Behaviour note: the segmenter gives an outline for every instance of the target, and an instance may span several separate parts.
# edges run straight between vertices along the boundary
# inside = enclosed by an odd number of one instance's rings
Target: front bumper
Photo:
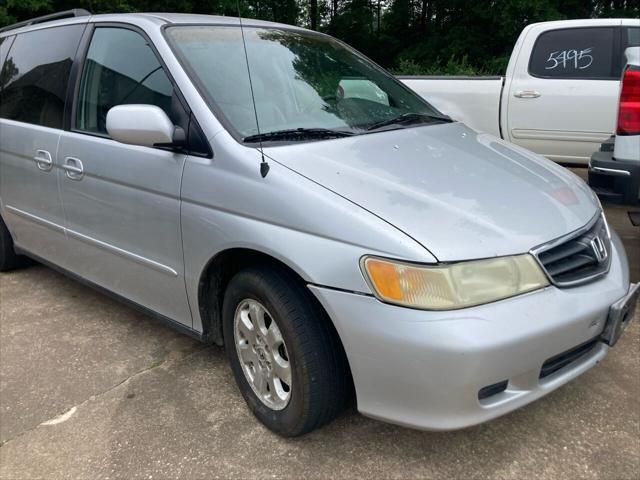
[[[587,352],[571,363],[541,378],[541,370],[546,361],[598,337],[604,329],[610,307],[630,291],[627,259],[619,239],[613,234],[612,264],[608,275],[598,281],[578,287],[561,289],[551,286],[538,291],[483,306],[445,312],[428,312],[384,304],[372,297],[314,286],[309,287],[323,305],[332,319],[343,343],[350,365],[356,390],[359,411],[368,416],[411,427],[430,430],[446,430],[462,428],[486,421],[518,408],[548,393],[589,369],[603,359],[610,347],[598,340]],[[507,390],[479,400],[480,389],[507,380]]]

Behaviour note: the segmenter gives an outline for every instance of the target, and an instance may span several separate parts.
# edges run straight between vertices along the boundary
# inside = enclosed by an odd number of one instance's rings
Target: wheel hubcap
[[[291,370],[288,351],[279,328],[274,319],[262,304],[252,299],[245,299],[239,303],[235,313],[234,322],[234,337],[237,354],[245,376],[253,391],[256,395],[265,405],[274,410],[283,410],[287,405],[291,395]]]

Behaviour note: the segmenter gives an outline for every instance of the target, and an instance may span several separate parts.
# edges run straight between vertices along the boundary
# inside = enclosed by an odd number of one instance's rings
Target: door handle
[[[537,98],[541,96],[541,95],[538,91],[532,90],[521,90],[523,91],[518,91],[514,93],[514,96],[518,98],[526,98],[524,99],[531,98]]]
[[[81,180],[83,176],[84,172],[83,166],[82,162],[78,159],[73,157],[66,157],[64,163],[61,168],[65,170],[65,174],[69,179],[74,180]]]
[[[43,171],[50,171],[53,166],[53,161],[50,152],[43,150],[37,150],[35,155],[32,159],[36,162],[37,168]]]

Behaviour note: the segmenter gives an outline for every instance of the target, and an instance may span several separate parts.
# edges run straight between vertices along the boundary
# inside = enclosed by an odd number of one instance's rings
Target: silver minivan
[[[225,346],[238,387],[256,418],[282,436],[300,435],[328,422],[352,401],[364,415],[416,428],[441,430],[461,428],[489,420],[535,400],[591,368],[605,356],[632,317],[639,290],[630,283],[626,254],[591,190],[573,174],[543,158],[447,118],[367,58],[329,36],[285,25],[226,17],[168,14],[95,15],[76,10],[7,27],[0,34],[0,270],[12,269],[24,254],[100,288],[201,340]]]

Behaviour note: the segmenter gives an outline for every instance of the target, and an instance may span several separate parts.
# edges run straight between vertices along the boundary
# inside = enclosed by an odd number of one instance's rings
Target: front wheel
[[[344,407],[348,391],[348,371],[342,350],[326,316],[299,280],[285,270],[275,267],[264,266],[243,270],[232,278],[226,291],[223,306],[223,330],[226,349],[236,381],[244,398],[254,415],[271,430],[283,436],[297,436],[308,432],[332,420]]]

